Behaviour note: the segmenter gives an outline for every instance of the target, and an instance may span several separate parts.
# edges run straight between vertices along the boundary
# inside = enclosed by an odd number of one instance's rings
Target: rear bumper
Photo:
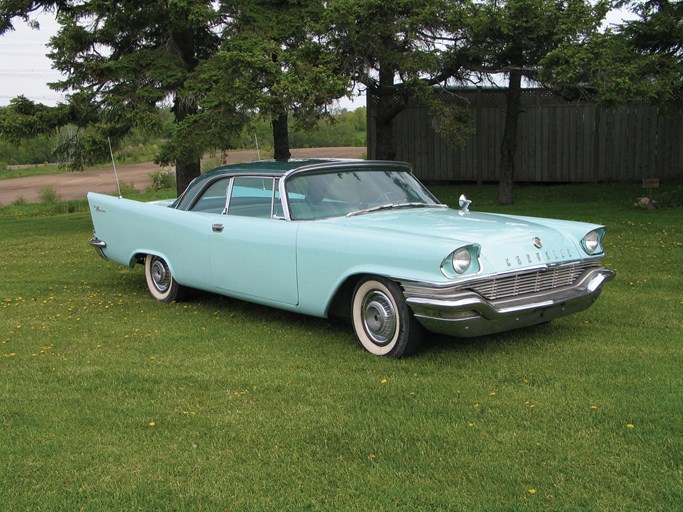
[[[600,295],[603,284],[616,276],[614,271],[597,266],[588,270],[571,286],[499,300],[490,301],[473,291],[455,289],[451,292],[445,293],[443,288],[438,288],[438,294],[431,295],[428,290],[430,285],[415,283],[403,283],[405,297],[417,320],[429,331],[459,337],[471,337],[485,335],[543,323],[564,316],[582,311],[591,306]]]
[[[107,246],[106,242],[102,241],[95,236],[89,240],[89,244],[94,248],[96,249],[98,253],[103,259],[108,260],[108,257],[105,255],[104,250]]]

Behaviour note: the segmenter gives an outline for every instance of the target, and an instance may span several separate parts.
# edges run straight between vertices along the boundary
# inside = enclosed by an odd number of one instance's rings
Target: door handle
[[[219,233],[223,231],[224,227],[224,225],[222,224],[213,224],[212,227],[212,231],[215,232]]]

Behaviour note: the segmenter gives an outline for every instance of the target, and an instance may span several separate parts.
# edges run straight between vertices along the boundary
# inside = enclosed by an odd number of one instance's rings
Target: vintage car
[[[178,199],[163,203],[145,203],[94,193],[88,195],[95,234],[90,243],[103,257],[127,266],[144,265],[147,287],[154,300],[178,301],[189,287],[304,314],[349,319],[361,346],[375,355],[401,357],[417,350],[426,331],[461,337],[479,336],[542,323],[586,309],[599,297],[603,284],[615,274],[602,266],[604,227],[587,223],[472,212],[464,195],[457,211],[439,202],[413,175],[409,163],[353,160],[295,160],[287,162],[257,162],[220,167],[195,179]]]

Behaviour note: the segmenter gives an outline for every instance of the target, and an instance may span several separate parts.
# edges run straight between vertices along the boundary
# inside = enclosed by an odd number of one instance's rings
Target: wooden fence
[[[670,181],[683,179],[683,109],[678,108],[665,111],[646,103],[632,103],[626,106],[605,108],[591,103],[567,102],[543,90],[523,90],[518,132],[518,146],[515,165],[515,182],[570,182],[639,181],[645,178],[657,178]],[[393,128],[396,147],[396,159],[412,163],[419,178],[425,181],[498,181],[496,171],[504,125],[505,105],[504,91],[496,89],[464,89],[453,94],[471,110],[475,131],[464,148],[453,148],[434,130],[434,122],[426,108],[416,104],[411,105],[395,118]],[[368,156],[375,159],[374,105],[370,102],[368,110]]]

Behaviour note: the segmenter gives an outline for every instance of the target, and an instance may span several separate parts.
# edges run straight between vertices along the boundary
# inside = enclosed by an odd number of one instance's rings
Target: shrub
[[[174,190],[176,187],[176,181],[175,172],[170,169],[164,169],[150,174],[150,179],[151,183],[147,190],[149,192],[165,190]]]
[[[119,190],[114,190],[114,195],[128,196],[131,195],[138,194],[139,192],[132,181],[128,182],[121,181],[119,184]]]
[[[12,203],[13,206],[20,206],[25,205],[27,204],[27,200],[23,197],[25,196],[20,196],[16,198]]]
[[[657,201],[657,207],[662,208],[672,208],[679,207],[683,206],[683,186],[678,186],[678,187],[670,191],[663,193]]]
[[[41,202],[46,203],[57,203],[61,202],[61,197],[52,186],[45,186],[40,189],[39,197]]]

